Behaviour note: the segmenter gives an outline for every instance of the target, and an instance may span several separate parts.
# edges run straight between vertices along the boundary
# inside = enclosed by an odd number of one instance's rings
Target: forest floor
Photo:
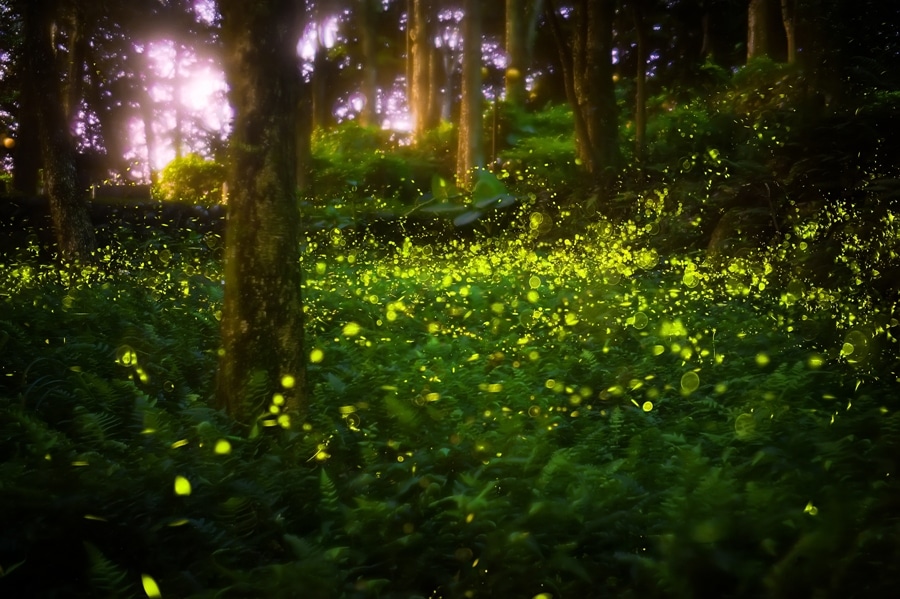
[[[541,241],[541,222],[516,234],[433,241],[359,235],[341,227],[321,227],[303,246],[310,403],[303,423],[283,418],[276,400],[261,395],[258,423],[248,438],[210,406],[223,293],[219,233],[199,230],[174,239],[165,230],[121,240],[104,258],[116,268],[65,270],[39,260],[27,248],[0,265],[0,413],[1,592],[27,589],[42,596],[289,597],[415,597],[868,597],[885,594],[900,577],[896,468],[900,447],[895,321],[876,299],[846,287],[825,287],[805,278],[791,252],[796,243],[711,259],[703,252],[664,253],[653,227],[600,221],[554,241]]]

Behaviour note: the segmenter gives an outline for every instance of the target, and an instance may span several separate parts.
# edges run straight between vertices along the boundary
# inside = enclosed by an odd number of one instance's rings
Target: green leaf
[[[482,209],[490,207],[493,208],[504,208],[513,204],[517,201],[517,197],[505,193],[499,195],[490,197],[475,201],[474,204],[477,208]]]
[[[451,203],[440,203],[442,204],[433,203],[420,208],[420,212],[425,212],[437,214],[451,214],[461,212],[467,208],[463,205]]]
[[[503,196],[509,195],[505,186],[491,171],[479,170],[476,175],[477,180],[472,192],[473,201],[477,204],[484,201],[491,201]]]
[[[470,210],[458,216],[453,220],[453,224],[458,227],[465,226],[477,220],[483,216],[483,212],[479,210]]]

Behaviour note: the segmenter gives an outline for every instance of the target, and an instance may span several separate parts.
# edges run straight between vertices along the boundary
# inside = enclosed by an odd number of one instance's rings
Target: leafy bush
[[[158,200],[172,202],[183,202],[198,205],[208,205],[220,203],[222,199],[223,187],[226,177],[226,171],[223,165],[215,161],[206,159],[196,154],[189,154],[183,157],[172,160],[160,173],[159,180],[153,187],[151,191],[153,197]]]
[[[436,168],[434,160],[424,153],[413,148],[400,146],[391,139],[394,134],[388,131],[370,127],[363,127],[354,121],[348,121],[331,130],[315,132],[312,142],[313,160],[313,192],[317,198],[350,200],[359,197],[396,198],[406,202],[412,201],[427,184]]]

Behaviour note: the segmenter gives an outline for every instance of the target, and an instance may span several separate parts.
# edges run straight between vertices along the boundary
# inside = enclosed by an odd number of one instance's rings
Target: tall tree
[[[425,132],[439,125],[440,115],[436,100],[437,75],[438,69],[437,61],[438,57],[434,47],[434,0],[410,0],[409,4],[411,12],[408,16],[409,28],[409,58],[411,62],[409,70],[409,103],[413,120],[413,137],[418,140]]]
[[[770,13],[770,0],[749,0],[748,8],[747,57],[748,61],[754,58],[769,56],[771,50],[770,45],[769,27]]]
[[[563,17],[559,14],[551,0],[546,0],[546,15],[557,43],[565,85],[566,94],[574,114],[577,155],[586,169],[603,188],[608,187],[619,161],[617,113],[612,64],[612,35],[616,4],[616,0],[578,0],[566,23],[570,27],[567,33],[563,27]]]
[[[377,34],[376,24],[379,5],[375,0],[356,0],[355,10],[362,53],[362,73],[363,77],[361,88],[365,100],[360,115],[360,123],[365,126],[372,126],[377,124],[376,112],[378,67],[377,46],[376,42]]]
[[[217,404],[242,424],[249,426],[272,405],[289,414],[303,410],[305,377],[299,240],[300,224],[294,190],[296,178],[296,136],[284,133],[298,131],[295,121],[299,95],[300,72],[296,48],[300,22],[300,4],[294,0],[221,0],[222,32],[231,103],[235,112],[231,144],[225,266],[225,294],[222,324],[222,349],[217,382]]]
[[[649,28],[647,18],[648,0],[631,0],[631,9],[636,38],[636,55],[635,60],[636,64],[635,81],[635,115],[634,119],[635,131],[635,157],[638,163],[642,162],[644,157],[646,130],[647,102],[646,78],[647,68],[647,61],[649,46]]]
[[[474,169],[484,167],[485,161],[483,143],[483,108],[481,35],[482,29],[480,0],[464,0],[463,39],[462,92],[458,132],[457,180],[465,185],[470,182]]]
[[[22,83],[28,87],[27,95],[34,101],[37,114],[45,186],[49,201],[52,222],[60,257],[66,260],[90,261],[96,245],[95,235],[82,191],[78,186],[75,145],[65,113],[66,103],[54,53],[52,31],[58,20],[62,18],[64,6],[60,0],[18,0],[23,22],[23,53],[26,71]]]
[[[782,20],[785,32],[787,44],[787,62],[790,64],[795,64],[797,57],[796,20],[796,0],[780,0]]]
[[[506,26],[505,31],[506,51],[508,59],[505,81],[507,103],[517,107],[524,107],[526,96],[526,73],[531,64],[537,29],[538,20],[542,12],[543,0],[506,0]]]

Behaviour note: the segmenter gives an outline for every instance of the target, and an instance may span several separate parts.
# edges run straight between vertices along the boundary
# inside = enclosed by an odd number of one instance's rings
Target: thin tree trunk
[[[154,161],[154,152],[157,146],[157,139],[154,127],[155,113],[154,106],[154,102],[149,93],[144,90],[141,94],[139,105],[139,111],[141,115],[142,123],[144,131],[147,159],[148,177],[151,184],[156,184],[158,177],[158,173]]]
[[[49,197],[51,218],[60,256],[63,260],[91,261],[96,245],[95,235],[82,191],[77,187],[76,155],[74,142],[63,112],[64,102],[58,74],[55,69],[51,31],[54,16],[58,14],[58,5],[51,0],[26,0],[23,7],[23,43],[27,64],[33,75],[30,80],[37,108],[46,191]]]
[[[525,72],[526,66],[525,61],[526,27],[525,0],[506,0],[506,51],[508,58],[508,62],[505,75],[506,99],[510,106],[520,108],[524,106],[526,94],[525,81]]]
[[[64,95],[65,100],[64,111],[66,122],[71,124],[77,115],[83,95],[85,63],[87,40],[83,32],[83,18],[80,7],[73,5],[69,19],[70,23],[67,74]]]
[[[632,6],[633,16],[637,40],[635,86],[635,159],[639,164],[643,163],[646,143],[646,108],[647,98],[646,83],[648,32],[645,20],[644,7],[641,0],[634,0]]]
[[[431,43],[428,48],[428,97],[427,116],[424,126],[426,130],[432,129],[438,126],[444,117],[445,100],[449,97],[449,82],[444,91],[442,91],[442,84],[447,78],[443,58],[437,48]]]
[[[293,190],[297,175],[296,136],[284,134],[297,130],[296,113],[300,80],[296,49],[296,28],[287,25],[298,23],[298,4],[292,0],[274,0],[251,2],[244,0],[221,0],[222,30],[231,103],[235,110],[231,148],[225,258],[225,294],[222,323],[222,348],[217,381],[217,404],[240,423],[253,429],[256,424],[287,427],[305,408],[304,328],[299,261],[300,219]]]
[[[430,121],[431,109],[430,94],[432,90],[430,84],[431,48],[432,44],[429,36],[428,15],[428,6],[426,0],[412,0],[412,7],[413,11],[409,16],[410,25],[409,36],[411,47],[411,78],[408,83],[409,87],[409,105],[411,110],[413,122],[413,135],[416,140],[420,139],[423,134],[433,126]]]
[[[483,103],[482,80],[481,39],[481,11],[480,0],[465,0],[464,8],[462,88],[461,112],[458,131],[457,180],[464,185],[468,185],[471,181],[474,169],[484,167],[485,161],[483,145]]]
[[[786,58],[788,64],[795,64],[797,57],[796,26],[795,16],[796,12],[796,0],[781,0],[781,9],[782,19],[786,36],[787,48],[787,54]]]
[[[363,72],[362,87],[364,102],[360,115],[360,123],[364,126],[372,126],[377,125],[376,105],[377,97],[377,81],[378,67],[377,62],[376,39],[377,32],[375,27],[376,9],[371,0],[357,0],[356,10],[359,21],[359,32],[362,49],[363,62],[362,67]]]
[[[619,162],[618,128],[612,65],[612,28],[616,4],[614,0],[580,0],[575,6],[570,21],[573,30],[569,41],[563,33],[560,18],[551,0],[546,0],[546,14],[558,47],[567,97],[573,109],[577,155],[587,172],[593,176],[603,193],[607,192]]]
[[[587,123],[580,107],[575,83],[574,60],[573,53],[559,23],[559,16],[551,0],[547,0],[545,7],[547,19],[556,42],[563,77],[566,96],[573,111],[577,157],[587,172],[592,173],[598,169],[598,160],[593,148]]]
[[[172,132],[172,144],[174,151],[174,156],[177,160],[183,157],[184,143],[184,129],[185,125],[184,108],[182,101],[181,92],[183,79],[182,75],[181,64],[183,53],[183,49],[181,43],[175,42],[175,49],[174,70],[172,84],[172,98],[173,100],[171,105],[174,110],[175,123]]]
[[[506,51],[509,60],[506,73],[506,99],[512,106],[523,107],[526,99],[526,77],[528,68],[532,63],[533,53],[539,19],[542,13],[543,0],[506,0]]]

